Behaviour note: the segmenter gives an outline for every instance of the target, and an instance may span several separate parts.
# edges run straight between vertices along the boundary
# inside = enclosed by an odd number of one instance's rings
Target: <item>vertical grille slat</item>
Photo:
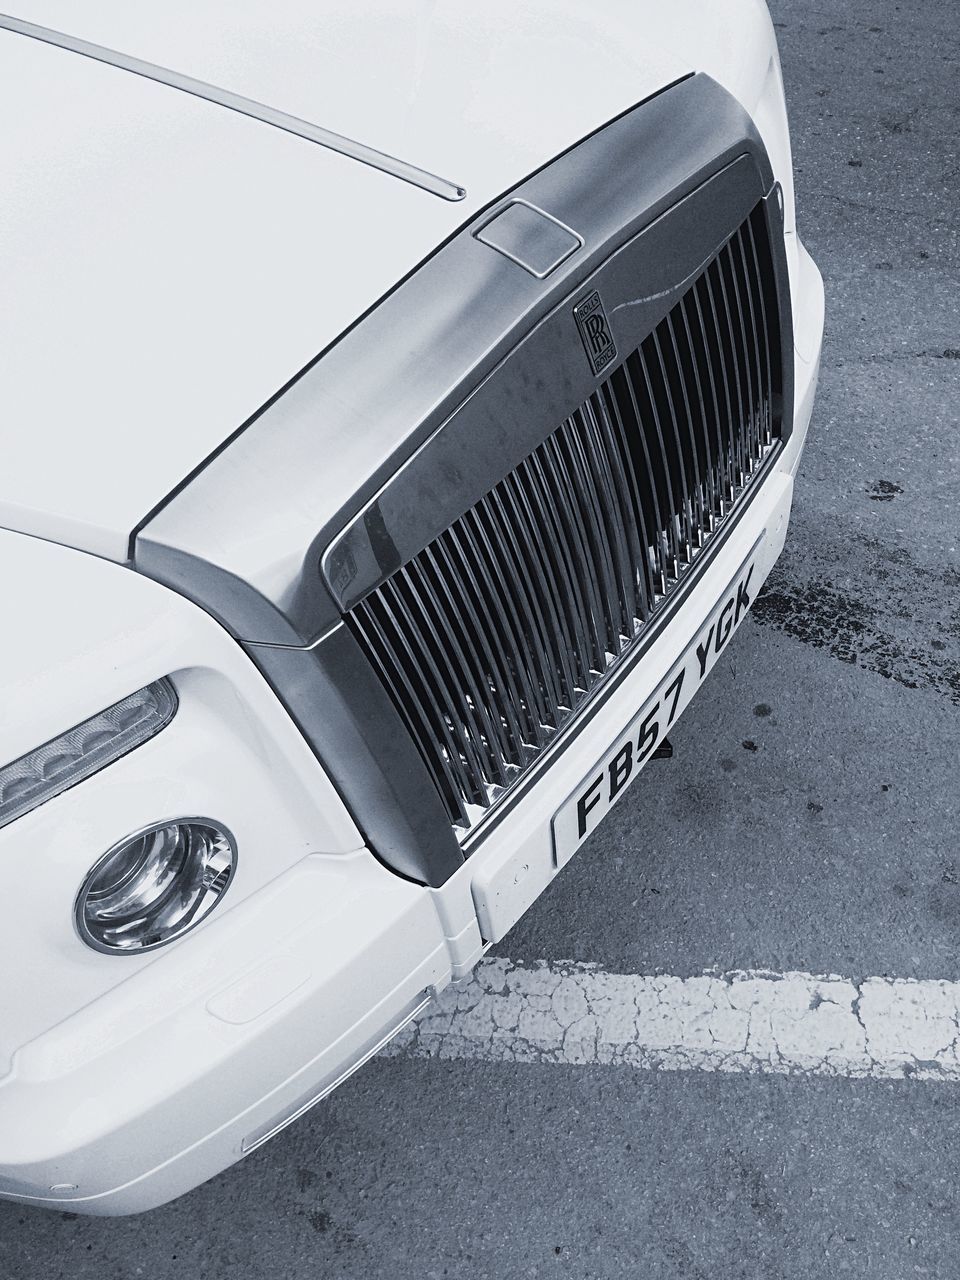
[[[672,355],[671,369],[675,376],[675,385],[679,387],[686,428],[686,440],[689,444],[693,475],[694,509],[691,513],[691,518],[694,526],[690,544],[699,547],[707,523],[704,508],[704,499],[701,484],[697,441],[694,432],[687,382],[684,372],[672,317],[668,314],[664,321],[670,342],[668,350]],[[672,400],[676,405],[676,397],[674,393]]]
[[[623,490],[623,474],[612,460],[608,440],[598,419],[593,396],[582,408],[585,444],[592,469],[602,490],[600,497],[600,517],[605,526],[615,561],[617,624],[618,634],[624,637],[632,636],[636,618],[645,619],[649,612],[646,602],[641,600],[642,583],[637,568],[643,559],[635,527],[630,520]]]
[[[630,447],[630,437],[621,412],[620,402],[614,391],[618,374],[615,370],[608,385],[600,389],[600,399],[610,410],[616,429],[616,443],[626,474],[639,532],[643,540],[642,572],[647,584],[647,608],[652,611],[658,596],[665,593],[666,581],[660,570],[660,516],[655,491],[648,483],[645,489],[641,488],[641,476],[646,477],[648,473],[637,467],[634,452]],[[647,444],[640,431],[644,454]],[[622,374],[622,381],[626,383],[626,377]],[[631,406],[635,408],[631,395]]]
[[[723,510],[718,504],[719,498],[713,461],[713,451],[711,443],[711,427],[708,421],[708,411],[701,376],[698,351],[695,347],[688,309],[688,298],[684,297],[678,308],[683,327],[683,336],[687,359],[687,366],[691,371],[696,397],[699,431],[695,428],[691,419],[691,430],[703,449],[704,472],[703,489],[705,508],[705,534],[712,533],[718,516]]]
[[[771,340],[757,238],[754,229],[755,214],[744,225],[750,242],[752,271],[749,271],[751,287],[756,294],[762,335],[763,375],[764,385],[770,387],[775,384],[774,363],[771,356]],[[762,444],[767,445],[771,444],[773,423],[772,417],[773,409],[769,401],[765,402]]]
[[[547,443],[547,452],[553,455],[555,474],[559,476],[567,499],[568,530],[572,532],[573,548],[588,595],[588,609],[594,644],[594,669],[599,672],[606,670],[606,653],[619,651],[617,622],[611,604],[614,595],[612,563],[609,544],[600,532],[595,488],[583,462],[576,421],[572,418],[565,423],[566,430],[555,434]]]
[[[579,606],[579,615],[586,641],[586,660],[581,669],[585,689],[590,686],[592,673],[604,670],[606,649],[601,588],[599,583],[600,565],[594,566],[587,548],[587,536],[584,515],[578,500],[578,490],[571,480],[558,438],[560,433],[554,433],[537,452],[542,466],[542,495],[550,495],[544,506],[552,505],[548,499],[553,498],[559,518],[561,543],[569,566],[568,570]]]
[[[665,600],[695,568],[700,552],[722,528],[779,439],[782,398],[779,307],[765,215],[759,205],[711,259],[668,314],[530,454],[456,521],[353,608],[346,617],[430,770],[454,829],[465,836],[551,744],[603,682],[610,668],[644,636]]]
[[[681,559],[682,536],[680,530],[680,516],[677,510],[676,461],[671,465],[669,452],[648,364],[641,346],[636,366],[640,371],[645,402],[635,395],[639,388],[636,377],[629,379],[637,402],[647,409],[638,413],[638,430],[646,447],[645,421],[652,422],[656,434],[652,445],[656,466],[651,460],[649,451],[644,447],[645,459],[649,468],[652,488],[661,490],[664,523],[659,528],[666,561],[661,570],[667,578],[678,578]]]
[[[672,492],[675,533],[677,542],[676,559],[678,565],[689,562],[696,540],[695,523],[688,481],[687,462],[684,453],[676,405],[670,382],[667,364],[658,332],[656,329],[644,345],[650,345],[656,358],[653,377],[669,420],[669,429],[666,439],[666,448],[671,450],[673,458],[672,468],[679,482],[679,489]],[[657,328],[664,328],[669,322],[669,317]]]
[[[697,349],[697,366],[702,378],[705,372],[710,391],[710,403],[713,409],[710,432],[715,449],[716,465],[715,481],[717,492],[716,514],[721,519],[725,516],[729,502],[729,480],[724,432],[724,420],[712,356],[708,328],[701,296],[703,282],[697,282],[688,295],[696,312],[699,341]],[[724,406],[730,404],[725,375],[724,376]]]
[[[721,256],[722,272],[727,279],[735,303],[737,323],[734,327],[734,343],[737,348],[738,368],[742,370],[743,383],[746,389],[746,415],[741,418],[740,428],[742,464],[744,476],[749,476],[752,469],[752,449],[751,440],[756,411],[752,364],[743,301],[740,290],[734,245],[736,235],[727,245]]]
[[[587,451],[582,409],[570,420],[571,428],[566,437],[573,484],[579,488],[590,557],[600,570],[598,585],[603,614],[605,651],[611,654],[619,653],[623,622],[622,595],[614,560],[617,550],[616,530],[607,526],[603,512],[607,504],[601,492],[602,478],[592,464],[593,458]]]
[[[719,319],[717,304],[709,267],[702,277],[708,305],[710,322],[706,330],[711,347],[710,358],[712,367],[719,369],[723,379],[725,417],[719,444],[722,450],[726,502],[732,504],[737,486],[736,474],[738,459],[735,424],[743,411],[739,407],[739,379],[737,385],[738,409],[734,409],[734,399],[731,389],[731,372],[732,359],[729,338],[725,345],[722,336],[724,332]]]
[[[760,366],[760,340],[757,332],[752,295],[750,291],[744,249],[739,229],[731,244],[735,268],[735,277],[741,302],[741,311],[746,331],[746,345],[749,358],[750,381],[752,390],[751,399],[751,415],[748,436],[751,469],[759,461],[762,435],[760,424],[762,416],[763,384]]]

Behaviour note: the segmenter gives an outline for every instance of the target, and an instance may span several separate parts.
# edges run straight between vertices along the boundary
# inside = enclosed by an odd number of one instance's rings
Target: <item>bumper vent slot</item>
[[[511,474],[354,608],[347,620],[391,696],[426,762],[458,835],[465,836],[554,741],[625,654],[632,650],[749,491],[759,469],[779,443],[782,411],[781,330],[765,213],[759,204],[646,339]]]

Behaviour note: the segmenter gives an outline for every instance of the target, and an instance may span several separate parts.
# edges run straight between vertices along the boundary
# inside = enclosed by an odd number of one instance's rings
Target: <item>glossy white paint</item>
[[[31,128],[0,132],[0,169],[12,176],[0,218],[0,268],[5,282],[0,321],[0,399],[4,406],[4,458],[0,492],[0,523],[121,560],[126,558],[130,531],[153,506],[409,266],[410,241],[383,235],[384,220],[412,228],[415,255],[422,256],[444,229],[419,212],[445,203],[314,145],[161,85],[0,30],[0,107],[6,119],[29,118]],[[358,262],[342,248],[357,237],[366,247]]]
[[[289,134],[136,75],[0,30],[0,111],[30,127],[0,132],[0,170],[8,176],[0,225],[0,262],[6,302],[0,313],[0,392],[5,424],[0,524],[123,561],[136,524],[270,397],[471,214],[583,135],[692,69],[710,72],[758,114],[783,182],[790,183],[781,98],[768,92],[769,110],[758,108],[777,61],[769,18],[760,0],[732,0],[720,11],[691,0],[610,3],[601,15],[570,0],[493,0],[482,7],[393,0],[257,3],[131,5],[119,0],[22,0],[16,15],[207,80],[324,125],[466,185],[467,200],[453,205]]]
[[[730,0],[720,11],[697,0],[614,0],[599,13],[562,1],[494,0],[482,9],[370,0],[361,16],[347,1],[153,6],[26,0],[17,15],[216,81],[464,183],[469,199],[455,206],[292,136],[116,69],[0,31],[0,106],[24,127],[0,132],[0,159],[7,182],[0,226],[2,397],[5,426],[0,522],[39,536],[0,531],[5,616],[21,622],[0,633],[0,763],[14,758],[157,677],[171,673],[182,701],[176,720],[150,743],[0,832],[1,891],[20,908],[3,936],[4,1005],[0,1028],[0,1195],[99,1213],[135,1211],[177,1195],[242,1155],[243,1143],[358,1060],[424,990],[464,974],[553,878],[548,821],[724,590],[743,542],[769,526],[771,555],[782,541],[792,482],[812,405],[823,323],[823,284],[794,236],[788,141],[771,23],[760,0]],[[796,329],[797,430],[774,476],[642,664],[492,838],[440,891],[408,885],[378,865],[301,736],[244,652],[202,610],[121,566],[134,524],[295,372],[476,209],[591,129],[692,67],[713,74],[754,113],[784,187]],[[89,864],[128,830],[188,811],[223,820],[239,839],[239,870],[222,908],[184,940],[149,956],[107,957],[85,949],[72,929],[72,899]]]
[[[163,953],[115,958],[98,955],[81,943],[72,925],[73,899],[90,865],[119,839],[156,820],[194,814],[221,820],[237,838],[240,853],[236,877],[216,915],[227,914],[281,871],[310,853],[339,857],[362,848],[361,837],[300,734],[244,651],[206,614],[174,593],[115,564],[38,539],[0,530],[0,572],[4,585],[4,617],[22,625],[5,625],[0,638],[0,762],[6,763],[162,675],[171,674],[181,702],[175,718],[158,736],[84,782],[0,830],[1,897],[18,908],[6,918],[0,954],[3,981],[0,996],[0,1079],[18,1047],[161,958]]]
[[[307,834],[334,812],[315,761],[298,770],[296,756],[245,761],[257,741],[286,738],[287,718],[255,672],[215,625],[204,618],[210,645],[204,665],[222,671],[219,701],[233,707],[235,719],[214,720],[208,669],[177,676],[185,719],[130,756],[0,834],[0,862],[16,867],[12,887],[27,905],[4,949],[21,966],[5,995],[15,1023],[0,1057],[0,1196],[98,1214],[139,1211],[179,1195],[243,1155],[243,1144],[349,1068],[400,1021],[422,990],[467,975],[487,943],[501,938],[557,873],[550,844],[550,817],[640,705],[721,593],[762,528],[769,530],[764,574],[783,542],[795,469],[808,426],[817,375],[823,319],[823,282],[804,253],[795,308],[799,342],[811,359],[795,358],[798,409],[794,440],[767,486],[642,663],[501,828],[441,890],[405,885],[364,851],[303,858],[267,884],[238,881],[221,913],[164,953],[118,960],[86,951],[68,928],[73,881],[85,866],[85,847],[162,804],[224,802],[245,859],[262,875],[298,843],[275,838],[278,821]],[[149,593],[170,594],[112,565],[35,540],[5,537],[72,567],[88,565],[104,586],[124,580]],[[137,654],[149,644],[134,626],[128,646],[139,682],[153,678],[170,658],[145,663]],[[97,700],[96,647],[88,652],[91,688],[75,694],[70,715],[81,715]],[[57,977],[38,1015],[34,973],[41,967]],[[298,789],[283,774],[292,761],[295,775],[315,779],[312,787]],[[31,868],[42,862],[56,873],[39,887]],[[37,655],[34,690],[41,698],[40,674],[50,649]],[[76,1188],[49,1192],[67,1176]],[[270,794],[270,783],[287,788],[282,796]],[[127,686],[119,671],[111,690]]]
[[[184,940],[131,982],[121,984],[19,1051],[15,1074],[0,1085],[0,1195],[94,1213],[140,1211],[175,1196],[239,1158],[246,1140],[353,1064],[431,988],[446,984],[450,964],[439,924],[425,893],[384,870],[365,851],[338,859],[308,857],[220,919],[195,932],[196,947]],[[49,1188],[64,1182],[76,1189],[50,1196]]]

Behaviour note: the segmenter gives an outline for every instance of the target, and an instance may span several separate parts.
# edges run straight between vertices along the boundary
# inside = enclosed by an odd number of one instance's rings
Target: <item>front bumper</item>
[[[18,1051],[13,1073],[0,1087],[0,1187],[4,1196],[98,1214],[119,1214],[154,1207],[206,1179],[250,1150],[277,1125],[358,1064],[450,975],[448,949],[428,895],[385,871],[365,851],[336,859],[308,857],[197,936],[136,976]]]
[[[452,978],[464,977],[488,945],[500,939],[555,875],[550,818],[659,683],[728,585],[750,547],[764,534],[758,577],[766,577],[784,543],[796,470],[812,410],[823,328],[823,286],[815,266],[798,242],[788,245],[793,286],[796,408],[793,434],[778,463],[669,622],[544,774],[442,888],[433,890],[398,879],[364,850],[334,858],[309,855],[148,966],[18,1050],[0,1088],[0,1196],[105,1216],[138,1211],[166,1202],[236,1161],[339,1082]]]

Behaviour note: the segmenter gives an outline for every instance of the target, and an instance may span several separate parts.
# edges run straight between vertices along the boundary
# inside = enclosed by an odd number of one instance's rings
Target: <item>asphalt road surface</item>
[[[0,1205],[0,1276],[18,1280],[199,1277],[470,1278],[639,1276],[649,1280],[955,1277],[960,1271],[960,1096],[955,1045],[921,1046],[937,1001],[954,1001],[960,979],[960,527],[958,431],[960,396],[960,41],[952,5],[774,0],[793,126],[801,232],[826,277],[828,320],[821,389],[798,487],[788,548],[756,608],[672,737],[676,759],[652,764],[595,836],[499,948],[483,972],[514,975],[511,995],[490,994],[489,1026],[508,997],[517,1007],[497,1039],[477,1031],[477,1008],[463,1013],[460,1039],[443,1055],[422,1041],[369,1065],[317,1110],[240,1165],[168,1208],[115,1222]],[[749,1049],[719,1069],[676,1009],[717,995],[702,972],[719,971],[732,1000],[747,981],[758,1009]],[[661,1047],[632,1057],[617,1043],[617,998],[666,1000]],[[571,1051],[564,1037],[581,1000],[592,1018],[605,999],[606,1062]],[[820,1058],[806,1056],[807,1033],[790,1048],[781,1030],[792,1019],[837,1019]],[[567,1002],[567,1022],[539,992],[544,981]],[[826,986],[810,974],[844,977]]]

